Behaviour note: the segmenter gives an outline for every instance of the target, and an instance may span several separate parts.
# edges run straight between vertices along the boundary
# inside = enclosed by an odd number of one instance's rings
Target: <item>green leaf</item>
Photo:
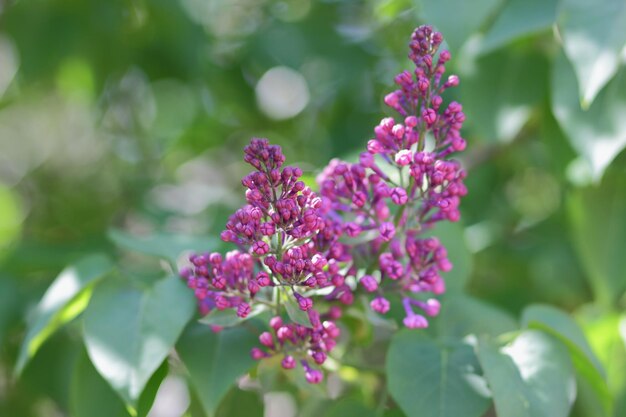
[[[293,322],[307,327],[311,327],[311,323],[309,318],[307,312],[301,310],[298,304],[293,296],[289,294],[284,290],[281,294],[281,298],[286,310],[289,317]]]
[[[83,311],[89,302],[94,285],[112,270],[113,265],[109,258],[102,255],[93,255],[84,258],[63,270],[49,287],[37,307],[33,320],[29,323],[27,333],[21,347],[15,370],[16,374],[20,374],[27,363],[36,353],[39,348],[47,339],[51,335],[62,326],[73,319]]]
[[[238,388],[232,388],[221,403],[216,413],[216,417],[234,417],[238,416],[253,417],[264,417],[264,403],[260,394],[250,391],[245,391]]]
[[[600,362],[589,345],[584,334],[575,321],[562,311],[547,305],[532,305],[525,309],[522,316],[523,326],[545,331],[559,339],[568,349],[574,366],[580,375],[584,378],[599,400],[606,416],[610,413],[611,405],[611,397],[606,380],[606,374]]]
[[[131,282],[119,279],[110,281],[98,287],[85,313],[84,322],[84,339],[90,357],[96,368],[112,387],[129,406],[135,408],[139,397],[150,377],[164,360],[195,311],[195,302],[193,296],[179,278],[171,276],[156,282],[153,286],[142,288],[135,287]]]
[[[626,70],[622,70],[600,93],[593,103],[586,111],[581,109],[576,92],[576,79],[573,69],[562,53],[557,56],[553,66],[552,79],[552,109],[556,119],[568,138],[574,149],[589,163],[593,176],[597,180],[602,176],[605,170],[617,155],[626,145],[626,120],[623,116],[626,111]]]
[[[556,19],[557,0],[509,0],[505,5],[493,24],[487,32],[484,37],[481,44],[481,53],[488,52],[503,46],[516,39],[545,30],[550,28]]]
[[[127,411],[125,405],[102,377],[98,373],[89,359],[88,355],[84,351],[79,357],[73,373],[70,389],[70,409],[72,417],[128,417],[131,415]]]
[[[224,327],[231,327],[242,323],[268,310],[268,306],[261,304],[254,304],[251,309],[251,311],[245,319],[238,316],[236,310],[231,308],[221,311],[216,309],[198,321],[201,323],[209,325],[214,325]]]
[[[421,333],[413,330],[402,330],[393,337],[387,354],[386,365],[389,392],[408,417],[480,417],[489,406],[488,392],[479,373],[479,366],[471,346],[461,344],[441,346]]]
[[[570,220],[573,242],[583,266],[588,276],[595,296],[598,301],[606,306],[611,306],[615,304],[619,295],[626,289],[626,259],[623,255],[623,249],[626,245],[626,182],[621,171],[605,176],[601,184],[575,190],[570,194],[567,203],[568,212]]]
[[[578,311],[576,317],[582,326],[594,352],[599,358],[607,372],[608,386],[614,400],[614,417],[620,417],[626,415],[626,375],[624,371],[626,367],[626,347],[620,335],[620,315],[595,305],[589,305]]]
[[[497,9],[501,3],[501,0],[476,0],[472,1],[462,0],[422,0],[422,12],[421,17],[423,21],[433,25],[443,34],[446,41],[452,49],[458,50],[472,34],[478,30],[482,25]]]
[[[79,357],[75,366],[70,387],[70,408],[72,417],[128,417],[132,415],[119,397],[96,370],[85,351]],[[168,370],[167,362],[164,362],[150,380],[140,398],[137,416],[142,417],[147,415],[154,401],[158,389]]]
[[[514,139],[528,120],[533,110],[546,96],[548,76],[548,61],[541,53],[534,51],[516,51],[505,49],[491,54],[477,57],[475,64],[466,66],[472,70],[467,75],[462,74],[461,95],[469,125],[484,141],[505,143]]]
[[[14,239],[18,237],[20,233],[23,216],[21,205],[16,194],[9,188],[0,183],[0,251],[12,243]]]
[[[626,3],[622,0],[562,0],[559,5],[558,16],[558,24],[566,54],[575,69],[578,86],[574,91],[579,91],[579,97],[584,107],[588,107],[594,100],[597,94],[616,73],[618,69],[621,51],[626,45]]]
[[[218,244],[215,238],[184,235],[180,235],[156,233],[146,236],[134,236],[120,230],[113,229],[108,232],[109,239],[118,246],[124,249],[168,260],[169,261],[175,263],[180,255],[185,251],[204,252],[214,250]]]
[[[250,351],[258,342],[256,333],[247,328],[241,327],[225,329],[218,333],[214,333],[206,326],[194,324],[188,327],[181,337],[177,345],[177,351],[188,372],[191,381],[206,413],[210,417],[214,416],[220,402],[239,377],[246,373],[256,362],[250,357]]]
[[[438,337],[443,340],[458,339],[470,334],[495,336],[517,330],[518,324],[511,315],[498,308],[473,297],[458,293],[460,294],[447,294],[442,301],[442,309],[440,313],[436,318],[432,319],[437,332]]]
[[[539,331],[529,330],[522,333],[509,345],[500,349],[483,340],[479,340],[477,353],[485,375],[493,394],[497,416],[502,417],[567,417],[576,394],[575,379],[571,363],[566,348],[551,336]]]
[[[560,340],[569,348],[572,353],[582,354],[603,377],[605,372],[601,364],[591,349],[583,332],[573,319],[562,311],[549,305],[530,305],[523,310],[522,317],[522,326],[529,328],[535,328],[547,331]]]

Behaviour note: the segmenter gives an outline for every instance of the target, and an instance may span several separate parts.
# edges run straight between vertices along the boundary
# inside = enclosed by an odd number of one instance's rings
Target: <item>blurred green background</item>
[[[239,179],[247,170],[241,159],[243,147],[252,136],[266,137],[283,147],[289,163],[300,165],[311,178],[333,157],[352,158],[362,150],[379,120],[390,112],[381,103],[396,73],[408,66],[406,43],[414,26],[428,22],[442,31],[454,56],[448,68],[461,76],[461,85],[447,96],[464,104],[468,148],[462,160],[469,170],[469,194],[462,204],[463,224],[473,266],[467,292],[516,315],[529,303],[550,303],[568,311],[583,325],[598,356],[609,366],[609,384],[619,400],[614,416],[624,415],[625,366],[626,214],[626,155],[620,153],[626,142],[625,6],[622,1],[486,0],[474,1],[346,0],[108,0],[0,1],[0,416],[66,416],[73,366],[82,349],[72,326],[48,340],[17,382],[11,375],[28,320],[47,286],[65,265],[90,252],[116,253],[106,234],[113,227],[137,234],[161,233],[216,237],[230,212],[243,201]],[[578,405],[577,416],[589,415]],[[122,262],[141,262],[125,256]]]

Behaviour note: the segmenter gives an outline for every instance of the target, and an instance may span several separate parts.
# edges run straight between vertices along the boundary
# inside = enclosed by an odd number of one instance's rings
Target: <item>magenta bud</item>
[[[370,306],[372,309],[374,311],[381,314],[384,314],[388,312],[390,308],[390,304],[389,301],[384,298],[379,296],[375,298],[370,302]]]
[[[379,229],[380,237],[385,241],[390,241],[395,235],[395,228],[393,224],[394,223],[386,222],[380,225]]]
[[[268,274],[262,271],[257,274],[256,279],[257,282],[260,287],[265,287],[270,285],[271,281]]]
[[[405,149],[400,151],[395,155],[395,161],[398,165],[403,166],[409,165],[411,162],[412,157],[412,153],[409,149]]]
[[[407,328],[413,329],[424,328],[428,327],[428,322],[424,316],[417,314],[411,314],[413,315],[409,315],[404,318],[403,323]]]
[[[286,356],[285,356],[281,362],[281,366],[285,369],[292,369],[296,366],[296,362],[294,358],[292,356],[288,355]]]
[[[256,360],[260,360],[262,359],[267,355],[262,350],[256,347],[251,349],[251,355],[252,359]]]
[[[275,316],[271,318],[269,322],[270,325],[275,331],[279,329],[283,324],[282,318],[278,316]]]
[[[243,302],[238,306],[237,311],[237,316],[241,318],[246,318],[249,314],[251,310],[251,309],[250,305],[244,302]]]
[[[274,343],[272,334],[268,332],[263,332],[259,337],[259,342],[263,345],[267,347],[273,347]]]
[[[403,205],[407,203],[408,199],[407,193],[406,192],[404,188],[398,187],[396,187],[391,190],[390,197],[394,204],[399,205]]]
[[[311,369],[307,371],[306,370],[305,377],[307,381],[307,382],[312,384],[316,384],[320,383],[323,379],[323,375],[321,371],[315,369]]]
[[[266,242],[262,241],[257,241],[252,245],[252,249],[253,253],[260,256],[264,255],[268,253],[270,249],[269,245]]]
[[[425,109],[422,113],[422,118],[426,123],[426,124],[430,126],[434,124],[436,122],[437,118],[437,113],[432,109]]]
[[[366,291],[371,292],[375,292],[378,288],[378,283],[374,277],[370,275],[365,275],[358,281],[362,284]]]

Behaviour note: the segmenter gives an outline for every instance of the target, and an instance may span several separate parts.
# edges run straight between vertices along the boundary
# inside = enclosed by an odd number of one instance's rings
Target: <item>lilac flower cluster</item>
[[[415,65],[414,72],[405,71],[394,78],[399,88],[385,97],[385,103],[400,114],[401,120],[385,117],[374,130],[375,137],[368,142],[367,151],[361,154],[358,163],[352,164],[335,160],[318,177],[319,189],[328,213],[349,236],[355,238],[367,233],[371,239],[351,247],[356,262],[374,258],[375,262],[365,263],[364,273],[358,280],[365,292],[375,294],[369,305],[376,313],[385,314],[390,310],[390,303],[385,296],[386,292],[400,294],[406,315],[403,321],[408,328],[421,328],[429,326],[425,315],[414,312],[416,308],[428,317],[439,313],[439,302],[433,298],[424,298],[429,294],[439,295],[446,290],[440,273],[448,271],[452,268],[445,249],[437,239],[420,237],[438,221],[459,221],[459,200],[468,192],[463,182],[466,174],[457,161],[448,159],[451,154],[464,150],[466,143],[459,133],[465,117],[460,104],[453,102],[444,107],[441,95],[446,89],[458,85],[459,79],[454,75],[442,82],[446,62],[450,59],[450,52],[444,51],[435,56],[443,38],[429,26],[422,26],[413,33],[409,56]]]
[[[413,33],[409,56],[416,66],[413,72],[404,71],[395,78],[398,89],[385,97],[385,103],[400,114],[400,121],[390,117],[380,121],[357,164],[333,160],[318,177],[319,197],[301,180],[302,172],[298,167],[283,166],[285,159],[280,147],[255,137],[245,149],[244,160],[255,169],[243,179],[247,203],[230,217],[220,238],[238,247],[224,257],[217,253],[191,255],[191,266],[181,271],[181,275],[195,292],[201,314],[208,315],[215,310],[233,310],[240,320],[246,319],[255,305],[274,311],[268,330],[259,336],[259,346],[250,353],[257,360],[280,354],[283,369],[292,369],[300,362],[309,383],[320,383],[324,374],[316,367],[323,366],[341,332],[336,322],[342,316],[342,307],[353,304],[355,297],[371,297],[370,308],[383,315],[391,309],[388,294],[398,294],[406,314],[402,322],[409,328],[428,327],[427,316],[438,315],[440,304],[433,296],[446,291],[441,274],[452,268],[444,246],[435,238],[424,234],[438,222],[459,220],[459,201],[467,192],[463,182],[466,174],[457,161],[449,159],[451,155],[464,149],[466,144],[460,133],[464,117],[461,106],[456,101],[444,106],[441,93],[459,83],[455,75],[442,82],[449,51],[437,53],[443,37],[428,26],[422,26]],[[296,318],[293,308],[284,309],[285,304],[296,306],[301,316]]]

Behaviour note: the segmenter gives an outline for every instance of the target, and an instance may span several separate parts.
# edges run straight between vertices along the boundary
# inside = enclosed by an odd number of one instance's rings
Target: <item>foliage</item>
[[[624,1],[420,0],[369,0],[365,2],[292,0],[108,2],[53,0],[45,2],[11,2],[0,6],[0,379],[0,416],[158,416],[159,397],[182,406],[179,416],[263,415],[262,408],[298,409],[298,415],[457,416],[551,416],[622,416],[626,414],[626,259],[622,253],[626,236],[624,183],[626,135],[624,85],[625,15]],[[461,206],[464,222],[441,231],[454,269],[445,276],[448,287],[439,316],[424,330],[397,330],[403,313],[392,309],[388,320],[367,313],[359,300],[342,321],[337,360],[326,365],[333,381],[322,387],[307,386],[303,372],[283,373],[278,363],[255,364],[249,356],[264,312],[216,335],[194,317],[194,298],[174,274],[186,251],[231,250],[216,239],[233,208],[240,205],[241,149],[251,136],[269,136],[303,167],[307,185],[332,156],[352,160],[372,135],[394,75],[405,66],[406,35],[420,23],[432,24],[447,35],[454,58],[447,66],[463,80],[452,98],[464,103],[468,195]],[[269,86],[277,103],[259,97],[265,72],[283,66],[295,72],[293,88],[304,85],[307,101],[297,114],[278,84]],[[209,324],[230,325],[235,317],[205,317]],[[184,380],[182,393],[171,387]]]

